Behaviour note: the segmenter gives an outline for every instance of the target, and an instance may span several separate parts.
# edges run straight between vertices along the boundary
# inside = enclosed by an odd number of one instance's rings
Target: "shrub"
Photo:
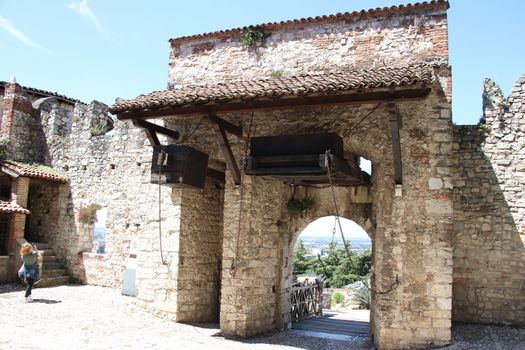
[[[363,281],[361,286],[357,288],[352,298],[352,300],[356,302],[358,306],[358,309],[363,309],[370,310],[371,299],[371,295],[370,290],[369,281]]]
[[[335,292],[331,297],[331,303],[332,307],[343,302],[345,297],[344,296],[343,294],[339,292]]]

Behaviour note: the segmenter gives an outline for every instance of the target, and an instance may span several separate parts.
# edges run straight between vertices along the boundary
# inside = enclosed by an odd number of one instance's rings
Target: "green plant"
[[[100,136],[105,134],[108,130],[108,126],[106,122],[101,120],[93,120],[90,127],[90,132],[92,136]]]
[[[264,43],[265,39],[271,35],[265,31],[263,27],[250,26],[242,29],[241,32],[241,42],[243,46],[248,47],[252,47],[258,44]]]
[[[333,307],[343,302],[345,298],[344,296],[345,295],[340,292],[335,292],[331,297],[331,306]]]
[[[277,70],[279,71],[272,71],[270,75],[273,78],[278,78],[283,76],[283,71],[281,70]]]
[[[371,295],[370,290],[369,281],[363,281],[361,286],[357,288],[352,298],[352,300],[356,302],[358,306],[359,309],[364,309],[368,310],[370,309],[371,299]]]
[[[491,133],[491,129],[489,125],[485,124],[479,124],[478,127],[478,131],[480,134],[485,136],[490,134]]]
[[[304,196],[303,198],[298,198],[292,197],[288,200],[286,205],[289,212],[299,214],[304,212],[309,209],[313,206],[314,202],[313,198],[308,196]]]

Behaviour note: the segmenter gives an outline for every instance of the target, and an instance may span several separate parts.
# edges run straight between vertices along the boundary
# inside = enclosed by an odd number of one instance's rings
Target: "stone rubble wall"
[[[29,227],[50,243],[56,253],[65,263],[70,273],[79,280],[88,283],[120,288],[131,244],[135,243],[139,248],[138,261],[148,258],[143,270],[137,271],[137,285],[161,261],[158,257],[158,214],[155,209],[158,199],[156,187],[150,183],[151,148],[142,131],[132,126],[131,122],[118,122],[113,130],[98,136],[93,135],[93,120],[107,120],[106,106],[96,101],[89,105],[77,104],[71,118],[71,128],[54,128],[47,138],[49,150],[46,162],[69,177],[70,181],[59,187],[48,185],[35,188],[32,194],[35,199]],[[108,209],[106,225],[106,254],[98,255],[93,252],[93,234],[96,211],[104,207]],[[171,189],[162,188],[163,211],[162,215],[168,227],[177,227],[175,217],[180,210],[177,203],[173,203]],[[54,105],[49,112],[55,115],[71,115]],[[139,291],[138,297],[147,298],[152,291],[147,286]],[[167,246],[173,245],[169,241],[178,239],[176,235],[165,239]],[[177,255],[176,250],[166,250],[166,256]],[[162,280],[156,276],[157,284]],[[63,134],[70,129],[70,134]]]
[[[487,79],[484,84],[483,99],[484,123],[477,126],[458,126],[454,129],[458,163],[455,176],[454,203],[454,320],[480,323],[525,325],[525,295],[523,291],[525,283],[525,200],[523,193],[525,181],[525,75],[513,87],[508,98],[504,97],[499,86]]]
[[[448,42],[446,8],[442,6],[425,10],[409,11],[374,17],[361,16],[318,23],[299,23],[267,28],[265,32],[269,35],[263,44],[248,48],[243,46],[240,33],[236,32],[188,39],[173,39],[169,61],[168,84],[170,88],[191,84],[213,84],[230,80],[323,73],[354,67],[358,69],[387,66],[399,66],[416,63],[427,62],[439,64],[448,63]]]

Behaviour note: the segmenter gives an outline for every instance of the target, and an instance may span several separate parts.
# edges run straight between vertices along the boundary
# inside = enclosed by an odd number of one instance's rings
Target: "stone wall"
[[[477,126],[460,126],[455,128],[455,138],[458,163],[455,171],[454,212],[454,319],[459,321],[502,324],[525,325],[525,296],[524,292],[525,278],[525,200],[523,194],[525,179],[524,135],[525,131],[525,77],[522,77],[513,87],[508,98],[504,97],[499,87],[493,81],[485,80],[483,98],[484,123]]]
[[[374,321],[373,332],[377,344],[383,348],[440,345],[450,342],[452,279],[452,139],[450,106],[437,85],[430,96],[423,101],[399,104],[397,108],[402,119],[401,140],[404,179],[401,194],[397,197],[393,177],[393,160],[389,132],[388,109],[383,105],[357,129],[347,134],[353,125],[369,112],[372,106],[321,107],[282,111],[256,112],[253,119],[252,136],[275,135],[316,132],[334,132],[344,136],[345,158],[349,159],[357,154],[371,160],[374,167],[372,185],[372,217],[366,217],[364,204],[352,204],[352,189],[337,190],[341,203],[342,215],[365,225],[374,233],[374,272],[373,283],[376,291],[385,292],[398,280],[400,284],[387,294],[375,294],[376,301],[372,312]],[[274,329],[284,329],[290,324],[288,317],[291,256],[291,245],[307,221],[294,218],[283,208],[292,191],[289,186],[262,178],[245,176],[243,211],[240,210],[240,188],[233,187],[229,178],[225,188],[224,232],[221,311],[221,329],[226,335],[249,336]],[[308,189],[318,203],[310,218],[333,214],[333,203],[329,190]],[[220,116],[238,125],[249,126],[250,116],[230,113]],[[233,150],[238,160],[244,151],[244,142],[233,141]],[[230,275],[230,266],[237,255],[235,274]],[[193,135],[199,139],[200,130]]]
[[[423,62],[440,63],[448,63],[448,40],[446,11],[448,4],[442,3],[431,6],[423,6],[417,9],[393,11],[386,14],[382,11],[366,14],[355,14],[309,21],[290,21],[286,23],[261,26],[268,36],[263,44],[248,48],[241,43],[241,30],[231,30],[211,34],[171,40],[168,81],[171,88],[188,84],[207,84],[233,80],[270,77],[274,75],[294,75],[331,72],[353,67],[366,68],[385,66],[397,66]]]
[[[218,322],[220,301],[222,260],[222,236],[223,222],[222,217],[223,199],[223,191],[208,179],[204,189],[186,189],[182,190],[181,207],[181,219],[179,251],[178,281],[179,285],[177,298],[178,300],[177,321],[186,322]]]

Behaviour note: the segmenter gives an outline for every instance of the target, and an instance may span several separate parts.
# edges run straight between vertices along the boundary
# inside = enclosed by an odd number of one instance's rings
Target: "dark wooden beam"
[[[225,182],[225,173],[221,171],[211,168],[207,168],[206,174],[206,178],[207,177],[220,184],[224,184]]]
[[[227,166],[231,173],[235,185],[240,185],[241,181],[241,177],[239,169],[226,134],[221,124],[214,123],[214,127],[218,140],[220,147],[226,162]]]
[[[375,104],[391,100],[397,102],[408,102],[421,100],[427,96],[431,89],[426,86],[419,86],[409,89],[389,91],[390,90],[367,92],[354,91],[353,93],[336,95],[302,96],[286,97],[274,99],[237,101],[224,103],[214,103],[198,105],[196,104],[174,107],[167,107],[155,109],[116,113],[119,120],[136,119],[149,119],[160,118],[168,116],[178,116],[200,114],[213,114],[223,112],[241,111],[245,112],[259,110],[271,110],[293,108],[310,108],[319,106],[334,105],[350,105]]]
[[[133,123],[136,126],[146,129],[150,130],[152,132],[159,133],[165,135],[174,139],[178,139],[180,135],[179,134],[178,132],[159,125],[145,121],[146,120],[134,120]]]
[[[395,184],[402,184],[402,160],[401,156],[400,135],[399,131],[401,122],[401,118],[396,107],[395,103],[392,102],[388,104],[389,110],[389,117],[391,136],[392,148],[393,152],[394,168],[394,176]]]
[[[145,121],[133,120],[133,125],[143,128],[144,131],[149,141],[151,146],[160,145],[160,142],[156,134],[156,132],[148,128],[142,127],[144,126],[139,125],[139,122],[143,122]]]
[[[243,132],[242,127],[240,127],[229,122],[219,117],[214,114],[207,114],[207,116],[208,120],[215,124],[216,124],[220,125],[223,129],[224,130],[240,138],[244,137],[243,136]]]

